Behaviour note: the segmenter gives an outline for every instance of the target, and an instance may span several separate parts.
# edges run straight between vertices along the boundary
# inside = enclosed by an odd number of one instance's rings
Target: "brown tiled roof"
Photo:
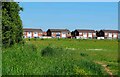
[[[71,32],[67,29],[47,29],[53,32]]]
[[[43,32],[42,29],[37,29],[27,28],[23,28],[23,31],[26,32]]]
[[[79,32],[95,32],[95,30],[83,29],[75,29]]]
[[[105,32],[112,33],[116,33],[120,32],[119,30],[102,30]]]

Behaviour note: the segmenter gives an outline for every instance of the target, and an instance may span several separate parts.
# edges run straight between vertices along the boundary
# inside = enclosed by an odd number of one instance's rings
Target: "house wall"
[[[105,32],[105,37],[108,39],[118,39],[118,33],[114,33],[110,32],[112,33],[108,32]]]
[[[27,32],[27,36],[28,38],[32,38],[32,32]]]
[[[38,32],[38,37],[40,37],[44,34],[42,32]]]
[[[109,37],[108,36],[108,33],[105,32],[105,38]]]
[[[61,38],[66,38],[67,37],[67,33],[65,32],[61,32]]]
[[[33,33],[33,37],[38,37],[38,32],[31,32]]]
[[[108,37],[111,38],[112,38],[112,33],[108,33]]]
[[[113,33],[113,38],[118,39],[118,33]]]
[[[92,39],[93,35],[92,34],[94,33],[88,33],[88,37],[91,37]]]
[[[52,37],[54,37],[57,38],[55,37],[61,38],[65,37],[63,36],[63,32],[50,32],[52,33]],[[59,35],[60,35],[60,36],[59,37]],[[66,35],[65,34],[65,36],[66,36]]]
[[[93,38],[96,37],[96,33],[94,33],[96,32],[92,33]]]
[[[79,36],[83,36],[83,33],[81,32],[80,31]]]
[[[61,38],[66,38],[68,33],[66,32],[51,32],[51,36],[54,38],[58,38],[56,37]],[[60,35],[60,36],[59,37],[59,35]]]
[[[56,37],[56,32],[51,32],[51,36],[54,37]]]
[[[42,36],[42,32],[24,32],[23,36],[24,34],[24,38],[31,38],[38,37]],[[36,33],[36,34],[35,35],[35,33]]]
[[[88,33],[87,32],[83,32],[83,36],[85,40],[86,39],[88,38]]]
[[[79,34],[80,38],[84,38],[84,39],[96,37],[96,33],[88,32],[79,32]]]

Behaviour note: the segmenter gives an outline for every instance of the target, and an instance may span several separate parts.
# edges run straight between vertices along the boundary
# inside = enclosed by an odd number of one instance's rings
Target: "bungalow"
[[[69,30],[67,29],[48,29],[47,32],[47,36],[50,36],[54,38],[66,38],[70,36],[71,36],[71,34]]]
[[[118,35],[120,32],[119,30],[103,30],[104,34],[104,37],[107,39],[118,39]]]
[[[34,29],[28,28],[24,28],[23,31],[23,37],[26,38],[38,38],[42,36],[43,35],[43,31],[40,29]]]
[[[80,38],[83,39],[89,39],[87,38],[91,39],[96,38],[96,32],[93,30],[89,30],[81,29],[77,29],[73,32],[73,36],[78,39]]]

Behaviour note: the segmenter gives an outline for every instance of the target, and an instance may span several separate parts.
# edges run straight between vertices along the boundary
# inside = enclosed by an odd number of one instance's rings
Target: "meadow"
[[[11,47],[2,49],[2,74],[5,75],[117,75],[118,73],[118,41],[116,40],[87,40],[69,39],[31,39],[30,41],[27,39],[25,39],[25,43],[20,44],[16,44]]]

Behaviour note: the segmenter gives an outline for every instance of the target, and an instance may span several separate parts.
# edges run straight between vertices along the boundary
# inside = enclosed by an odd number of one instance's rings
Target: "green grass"
[[[26,43],[23,45],[21,44],[17,44],[11,47],[12,48],[6,48],[8,49],[3,48],[2,59],[3,59],[2,68],[3,66],[2,71],[3,75],[109,75],[109,74],[102,65],[103,64],[105,64],[113,75],[117,75],[118,69],[118,41],[116,40],[85,40],[67,39],[36,39],[38,40],[31,39],[29,42],[28,39],[25,39]],[[98,62],[103,63],[101,64],[98,63]]]

